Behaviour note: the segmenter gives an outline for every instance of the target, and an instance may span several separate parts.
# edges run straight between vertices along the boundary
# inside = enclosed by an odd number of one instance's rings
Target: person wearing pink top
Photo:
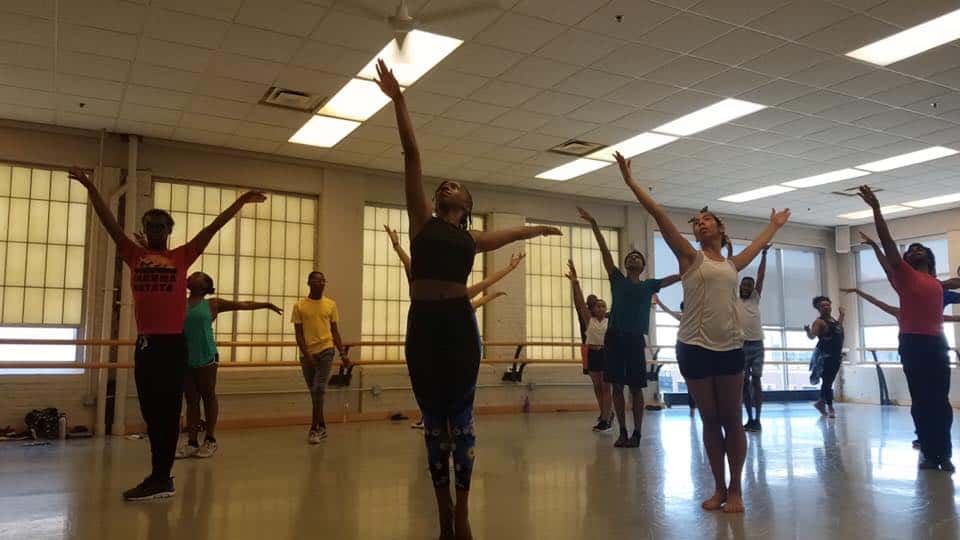
[[[859,187],[859,195],[873,210],[874,220],[886,263],[891,270],[887,277],[900,299],[899,332],[899,352],[911,399],[911,412],[915,425],[921,452],[918,468],[922,470],[939,470],[952,473],[956,469],[951,461],[952,454],[951,431],[953,412],[949,401],[950,373],[947,343],[943,331],[943,286],[936,276],[936,262],[932,250],[919,243],[914,243],[901,255],[884,219],[878,199],[867,185]]]
[[[187,304],[187,270],[201,254],[217,232],[248,203],[260,203],[267,199],[261,192],[251,191],[244,194],[185,245],[172,249],[167,244],[175,223],[169,213],[160,209],[152,209],[144,213],[141,222],[146,245],[141,245],[127,236],[87,174],[83,170],[75,169],[68,174],[87,189],[91,205],[117,248],[117,254],[130,269],[132,294],[138,335],[134,356],[134,374],[141,413],[146,424],[152,459],[152,473],[138,485],[122,494],[126,501],[137,501],[170,497],[175,493],[173,480],[170,476],[176,451],[188,354],[183,330]]]

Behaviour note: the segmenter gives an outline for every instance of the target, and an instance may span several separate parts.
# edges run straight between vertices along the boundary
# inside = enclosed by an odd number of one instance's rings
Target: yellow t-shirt
[[[292,314],[292,321],[294,325],[302,325],[304,337],[310,354],[317,354],[323,351],[334,347],[334,343],[331,328],[331,323],[338,323],[339,317],[336,302],[326,297],[316,300],[307,297],[301,300],[294,306]]]

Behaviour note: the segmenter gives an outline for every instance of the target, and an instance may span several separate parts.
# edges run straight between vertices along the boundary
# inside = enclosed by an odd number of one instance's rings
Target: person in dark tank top
[[[835,417],[835,411],[833,405],[833,392],[832,387],[841,366],[844,337],[843,321],[845,313],[842,307],[839,311],[839,319],[833,319],[832,314],[832,302],[827,296],[818,296],[813,299],[812,305],[819,313],[818,318],[810,325],[804,327],[809,339],[818,339],[811,365],[812,370],[811,383],[818,377],[821,383],[820,398],[813,406],[824,416]]]

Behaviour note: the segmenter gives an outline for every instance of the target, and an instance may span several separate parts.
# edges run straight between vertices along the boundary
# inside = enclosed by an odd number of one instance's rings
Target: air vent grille
[[[271,87],[260,101],[261,104],[307,112],[314,112],[317,108],[324,100],[326,96],[319,96],[300,91],[276,87]]]
[[[550,149],[550,152],[581,157],[593,153],[606,147],[606,145],[586,141],[576,140],[569,140]]]

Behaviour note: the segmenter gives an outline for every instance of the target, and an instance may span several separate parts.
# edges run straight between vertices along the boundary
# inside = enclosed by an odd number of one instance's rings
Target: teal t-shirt
[[[614,269],[609,275],[612,294],[612,304],[609,319],[610,328],[614,328],[622,332],[647,334],[649,329],[649,317],[653,295],[661,290],[661,279],[646,279],[635,283],[630,280],[618,269]]]
[[[212,328],[213,319],[208,300],[204,299],[192,307],[188,301],[183,333],[186,339],[188,354],[188,366],[192,368],[208,366],[217,360],[217,350]]]

